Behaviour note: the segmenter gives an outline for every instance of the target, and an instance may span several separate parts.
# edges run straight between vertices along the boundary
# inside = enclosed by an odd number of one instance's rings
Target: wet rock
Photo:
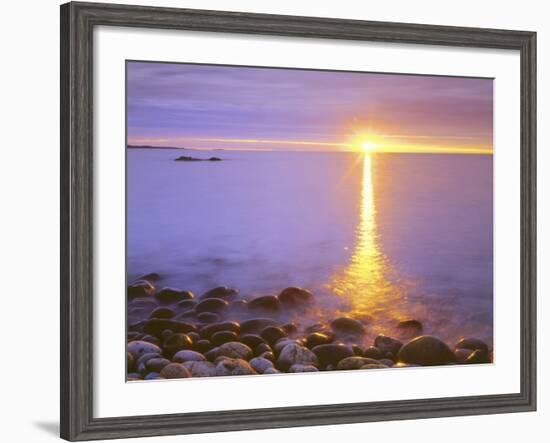
[[[375,339],[374,346],[378,348],[381,352],[383,356],[386,356],[388,353],[394,356],[396,356],[403,345],[402,341],[386,336],[382,335],[378,335]]]
[[[361,370],[376,369],[387,369],[388,367],[382,364],[366,364],[360,368]]]
[[[343,344],[333,344],[326,344],[315,346],[312,350],[318,358],[319,362],[319,366],[321,369],[325,368],[329,365],[333,365],[336,366],[339,362],[345,358],[350,357],[354,355],[351,347]]]
[[[208,312],[219,313],[227,309],[228,306],[228,302],[220,298],[207,298],[196,305],[195,310],[196,313],[199,314],[202,312]]]
[[[368,358],[377,359],[377,360],[381,358],[382,358],[383,355],[379,348],[375,347],[376,346],[371,346],[363,351],[363,356]]]
[[[290,368],[289,368],[287,372],[292,373],[315,372],[319,372],[318,368],[312,365],[293,364]]]
[[[134,360],[138,360],[141,355],[149,353],[161,354],[161,349],[157,345],[144,341],[139,340],[137,341],[133,341],[127,344],[127,352],[131,354]]]
[[[146,361],[145,365],[146,369],[150,372],[155,372],[159,373],[165,366],[171,363],[170,360],[163,358],[152,358]]]
[[[306,306],[313,301],[313,294],[307,290],[302,288],[294,287],[288,287],[281,292],[278,296],[280,303],[286,307],[293,308],[293,307]]]
[[[270,351],[265,351],[258,356],[265,359],[266,359],[272,362],[273,363],[277,362],[276,361],[275,355]]]
[[[353,352],[355,356],[363,357],[363,351],[358,345],[354,344],[352,344],[351,347]]]
[[[159,302],[164,303],[170,304],[171,303],[175,303],[184,300],[189,300],[194,298],[194,294],[189,291],[183,291],[176,288],[165,287],[158,291],[155,296]]]
[[[298,331],[297,325],[292,322],[288,323],[287,323],[281,326],[281,330],[282,328],[288,336],[291,336],[297,333]]]
[[[273,344],[274,343],[280,339],[286,337],[287,334],[286,334],[284,330],[278,327],[274,326],[268,326],[260,333],[261,337],[265,339],[269,344]]]
[[[266,369],[269,368],[273,368],[273,362],[267,359],[261,357],[257,357],[252,359],[249,361],[251,367],[257,372],[261,374],[263,374]]]
[[[229,331],[218,331],[212,335],[211,340],[212,344],[216,346],[222,345],[222,344],[230,342],[236,342],[237,340],[237,335],[235,332]]]
[[[135,381],[142,380],[142,378],[141,374],[137,373],[129,373],[127,376],[127,381]]]
[[[469,349],[460,348],[455,350],[454,355],[455,353],[456,362],[459,364],[465,364],[467,359],[473,351]]]
[[[295,339],[286,338],[282,338],[272,345],[272,349],[275,355],[279,355],[283,348],[289,344],[296,344],[301,346],[304,344],[300,341]]]
[[[240,359],[226,358],[221,361],[216,365],[215,372],[215,376],[223,376],[246,375],[253,375],[257,373],[250,365],[247,361]]]
[[[196,351],[203,354],[209,351],[214,347],[209,340],[202,339],[195,342],[193,346]]]
[[[136,362],[135,369],[136,367],[136,372],[139,372],[140,374],[144,374],[148,372],[146,365],[149,360],[157,358],[163,358],[160,354],[152,352],[153,353],[148,353],[141,355],[139,359]]]
[[[317,366],[318,362],[317,356],[312,351],[305,347],[294,343],[288,343],[281,351],[277,359],[277,368],[283,371],[288,370],[291,366],[296,364]]]
[[[200,300],[203,300],[211,298],[215,298],[222,299],[227,301],[231,301],[237,299],[239,294],[237,290],[223,286],[217,287],[212,289],[201,295]]]
[[[127,372],[132,372],[134,368],[135,364],[135,360],[132,354],[133,353],[127,352],[127,368],[126,366]]]
[[[200,333],[193,331],[188,333],[187,334],[194,344],[199,340],[201,339]]]
[[[241,334],[258,334],[264,329],[269,326],[276,326],[277,322],[270,318],[254,318],[241,322],[240,329]]]
[[[158,372],[150,372],[142,379],[147,380],[153,380],[162,379],[162,378]]]
[[[395,362],[393,360],[387,359],[380,359],[379,362],[380,363],[389,367],[393,367]]]
[[[326,325],[322,323],[316,323],[314,324],[309,326],[305,328],[304,333],[309,334],[317,332],[322,333],[326,333],[327,331],[327,325]]]
[[[481,349],[477,349],[471,353],[468,357],[465,362],[467,364],[482,364],[491,363],[488,352],[485,350]]]
[[[161,275],[155,272],[153,272],[151,273],[145,274],[141,276],[136,279],[138,281],[142,280],[151,281],[156,281],[161,279]]]
[[[256,348],[257,346],[261,344],[265,344],[265,340],[259,335],[255,334],[245,334],[239,336],[237,341],[239,341],[243,343],[252,348]]]
[[[374,359],[363,357],[354,356],[352,357],[348,357],[343,359],[339,361],[336,367],[337,370],[353,370],[360,369],[364,366],[370,364],[375,364],[377,365],[382,363]]]
[[[442,365],[456,362],[455,355],[445,343],[438,338],[433,336],[426,335],[415,338],[404,345],[400,350],[397,356],[398,362],[418,364],[423,366],[436,365]]]
[[[274,312],[278,312],[281,306],[279,299],[276,296],[269,295],[265,296],[259,297],[248,302],[248,309],[252,311]]]
[[[206,361],[206,357],[201,353],[191,350],[181,350],[174,354],[172,360],[173,362],[182,363],[189,361]]]
[[[173,320],[188,323],[196,323],[197,319],[197,317],[196,313],[194,309],[190,310],[189,310],[178,313],[173,319]]]
[[[153,318],[166,318],[168,319],[174,317],[175,313],[172,309],[165,307],[159,307],[151,312],[150,317]]]
[[[168,379],[188,378],[191,377],[191,373],[189,371],[186,367],[179,363],[170,363],[162,368],[159,375],[163,378]]]
[[[259,343],[254,349],[254,355],[257,356],[266,352],[272,352],[272,348],[266,343]]]
[[[244,344],[239,342],[229,342],[223,344],[220,346],[209,351],[213,355],[219,356],[223,356],[234,359],[240,359],[247,360],[251,359],[253,355],[251,348]]]
[[[238,334],[241,330],[239,323],[235,322],[225,321],[227,322],[221,322],[208,325],[201,328],[200,332],[201,336],[209,340],[213,334],[219,331],[230,331],[234,332]]]
[[[473,351],[480,349],[489,353],[489,349],[487,344],[481,340],[474,338],[463,338],[455,345],[455,349],[469,349]]]
[[[397,328],[401,336],[409,338],[415,337],[421,335],[423,332],[423,326],[421,322],[417,320],[411,319],[401,321],[397,324]]]
[[[185,333],[193,331],[196,331],[196,327],[190,323],[182,322],[170,319],[162,319],[154,318],[145,322],[143,329],[145,333],[151,334],[155,336],[160,337],[164,330],[170,330],[176,333]]]
[[[348,317],[339,317],[332,321],[330,325],[335,334],[341,336],[362,337],[365,333],[365,328],[361,322],[355,319]]]
[[[186,334],[182,333],[175,333],[166,339],[163,343],[163,350],[166,357],[170,358],[179,351],[187,349],[191,349],[193,345],[191,340]]]
[[[263,374],[265,375],[270,374],[279,374],[280,372],[280,371],[274,368],[267,368],[264,372]]]
[[[155,288],[151,283],[145,280],[140,280],[131,284],[127,289],[128,299],[132,299],[138,297],[146,297],[150,296],[154,294]]]
[[[196,300],[192,299],[187,299],[179,302],[174,305],[174,308],[178,311],[176,312],[180,313],[188,311],[193,310],[198,303]]]
[[[316,346],[324,344],[328,344],[332,342],[333,337],[326,334],[324,334],[320,332],[316,332],[309,334],[306,338],[305,345],[310,349],[311,349]]]
[[[216,367],[213,363],[206,361],[187,361],[181,364],[191,373],[192,377],[207,377],[214,376]]]
[[[153,336],[148,334],[142,334],[140,341],[145,341],[156,345],[159,346],[161,345],[161,342],[158,337]]]
[[[127,340],[130,341],[135,340],[139,340],[139,338],[141,335],[141,333],[137,332],[128,332],[127,335]]]
[[[216,323],[220,321],[220,317],[218,314],[211,312],[201,312],[201,313],[197,315],[197,319],[202,323]]]

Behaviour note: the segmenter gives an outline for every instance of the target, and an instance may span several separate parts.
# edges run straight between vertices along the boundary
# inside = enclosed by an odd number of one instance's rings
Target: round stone
[[[183,366],[182,364],[178,363],[170,363],[162,368],[159,375],[163,378],[168,379],[188,378],[192,376],[188,369]]]
[[[439,365],[443,365],[456,362],[455,355],[445,343],[437,337],[427,335],[415,338],[404,345],[400,350],[397,356],[398,362],[418,364],[424,366]]]
[[[291,366],[296,364],[317,366],[318,362],[317,356],[309,349],[296,343],[288,343],[281,351],[277,360],[277,368],[283,371],[288,370]]]
[[[191,350],[181,350],[174,354],[172,361],[179,363],[183,363],[189,361],[206,361],[206,357],[201,353]]]
[[[151,353],[161,354],[161,349],[157,345],[141,340],[132,341],[127,344],[127,352],[131,354],[134,360],[138,360],[140,356],[144,354]]]

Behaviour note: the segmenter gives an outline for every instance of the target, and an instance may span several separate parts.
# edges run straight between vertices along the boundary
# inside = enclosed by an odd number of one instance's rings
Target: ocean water
[[[158,272],[164,277],[159,284],[193,291],[198,294],[218,285],[236,287],[245,297],[273,294],[288,286],[303,286],[314,292],[316,304],[309,321],[329,319],[341,314],[352,315],[369,323],[369,336],[379,333],[393,334],[396,321],[411,318],[422,321],[425,331],[451,341],[463,336],[475,336],[492,343],[493,293],[493,222],[492,155],[421,154],[371,154],[312,152],[188,151],[168,149],[128,149],[127,158],[127,281],[149,272]],[[206,158],[213,156],[222,157],[222,162],[174,162],[180,154]]]

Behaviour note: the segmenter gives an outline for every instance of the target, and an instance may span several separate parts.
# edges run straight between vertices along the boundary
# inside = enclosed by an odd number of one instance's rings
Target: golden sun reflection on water
[[[399,281],[396,277],[396,273],[381,246],[377,224],[377,210],[376,205],[374,171],[376,159],[374,155],[366,153],[363,157],[359,222],[356,232],[355,246],[348,265],[342,270],[333,275],[331,282],[327,286],[332,292],[344,298],[350,305],[350,311],[342,313],[367,322],[374,327],[373,333],[380,333],[389,334],[394,332],[394,327],[398,321],[407,318],[412,314],[407,309],[407,288],[409,283]]]

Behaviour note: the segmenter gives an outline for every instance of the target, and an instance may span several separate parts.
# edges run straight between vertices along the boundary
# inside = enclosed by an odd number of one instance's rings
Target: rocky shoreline
[[[493,353],[487,344],[477,338],[465,338],[450,346],[437,337],[423,334],[423,324],[415,319],[400,321],[395,328],[402,333],[400,338],[378,335],[371,344],[365,342],[366,325],[360,320],[344,316],[335,318],[330,321],[310,324],[288,321],[288,316],[299,318],[316,304],[314,295],[306,289],[291,287],[284,289],[277,295],[269,295],[247,300],[234,288],[217,287],[197,297],[193,293],[173,288],[156,289],[155,282],[161,278],[158,274],[152,273],[141,277],[128,287],[127,377],[127,381],[200,377],[310,372],[341,370],[360,370],[442,365],[492,363]]]

